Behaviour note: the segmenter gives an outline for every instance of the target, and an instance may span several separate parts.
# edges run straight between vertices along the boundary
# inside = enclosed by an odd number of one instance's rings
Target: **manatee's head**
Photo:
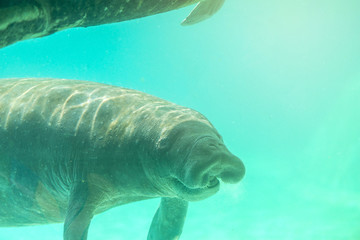
[[[172,141],[171,148],[168,153],[166,161],[170,170],[167,178],[167,184],[178,197],[188,201],[195,201],[204,199],[213,195],[220,189],[220,180],[225,183],[238,183],[243,177],[245,173],[245,169],[244,165],[240,159],[232,154],[225,146],[220,136],[213,127],[203,123],[191,121],[183,124],[176,129],[176,133],[169,139]]]

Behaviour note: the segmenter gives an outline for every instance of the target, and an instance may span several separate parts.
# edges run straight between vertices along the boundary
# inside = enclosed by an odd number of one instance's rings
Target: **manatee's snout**
[[[244,177],[245,169],[243,162],[237,157],[230,153],[223,143],[218,140],[211,138],[205,138],[196,143],[188,157],[182,181],[187,187],[195,189],[196,188],[206,188],[210,189],[218,187],[220,178],[225,183],[237,183]]]
[[[193,167],[189,169],[187,176],[192,183],[197,187],[203,187],[205,186],[210,187],[214,186],[218,184],[218,179],[220,179],[225,183],[237,183],[244,177],[245,171],[245,167],[241,160],[226,150],[227,151],[220,151],[217,153],[211,154],[208,159],[203,159],[203,161],[193,165]]]
[[[240,181],[244,176],[245,172],[245,167],[242,161],[237,157],[230,153],[224,156],[219,156],[218,162],[219,166],[218,167],[214,167],[214,170],[219,169],[220,169],[219,173],[214,176],[220,178],[223,182],[228,183],[236,183]]]

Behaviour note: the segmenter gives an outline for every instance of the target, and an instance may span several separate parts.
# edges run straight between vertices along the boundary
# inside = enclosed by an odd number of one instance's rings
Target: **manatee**
[[[179,239],[185,219],[189,202],[202,200],[215,194],[220,189],[220,181],[226,183],[237,183],[244,177],[245,169],[241,160],[229,152],[218,132],[204,116],[196,111],[138,91],[99,83],[75,80],[51,79],[0,79],[0,226],[4,227],[56,223],[64,222],[64,240],[86,240],[90,222],[93,216],[114,207],[141,200],[156,198],[161,198],[160,204],[152,221],[147,240],[170,240]]]
[[[225,0],[13,0],[0,2],[0,48],[7,46],[18,41],[45,36],[66,29],[76,27],[85,27],[129,20],[165,12],[181,8],[196,3],[198,3],[194,9],[182,23],[182,25],[189,25],[197,23],[208,18],[220,9]]]

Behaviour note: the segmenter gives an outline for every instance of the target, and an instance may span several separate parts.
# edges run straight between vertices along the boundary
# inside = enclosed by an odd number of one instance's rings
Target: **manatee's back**
[[[92,82],[84,81],[57,79],[2,79],[0,83],[0,134],[7,134],[7,138],[16,139],[16,145],[41,143],[49,145],[48,140],[53,139],[59,145],[59,136],[81,138],[82,141],[100,142],[113,141],[114,133],[117,137],[131,137],[137,132],[165,132],[181,122],[194,120],[203,122],[210,125],[207,119],[199,113],[191,109],[180,106],[139,91]],[[46,138],[46,142],[42,142],[42,137]],[[3,137],[1,141],[6,141]]]
[[[40,135],[44,129],[52,129],[59,130],[64,135],[69,135],[76,136],[80,134],[87,134],[86,138],[91,138],[91,136],[100,136],[100,134],[111,130],[112,125],[117,125],[112,121],[116,121],[137,108],[141,107],[141,99],[147,97],[143,94],[136,91],[93,82],[71,80],[55,79],[5,79],[0,81],[0,129],[8,131],[15,130],[19,128],[26,132],[17,131],[13,133],[19,138],[24,136],[28,131],[34,133],[36,128],[40,128],[36,135]],[[31,137],[37,138],[33,134]]]

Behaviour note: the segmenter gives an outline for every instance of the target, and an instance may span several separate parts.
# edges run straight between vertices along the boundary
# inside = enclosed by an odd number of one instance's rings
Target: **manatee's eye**
[[[216,141],[212,141],[208,143],[208,147],[212,149],[212,150],[216,150],[222,147],[223,146],[225,146],[221,143]]]
[[[194,144],[194,146],[191,150],[191,154],[194,156],[204,158],[208,158],[213,154],[221,149],[223,145],[218,140],[211,137],[204,137],[200,139]]]
[[[217,149],[217,145],[213,143],[210,143],[209,146],[211,149],[216,150]]]

